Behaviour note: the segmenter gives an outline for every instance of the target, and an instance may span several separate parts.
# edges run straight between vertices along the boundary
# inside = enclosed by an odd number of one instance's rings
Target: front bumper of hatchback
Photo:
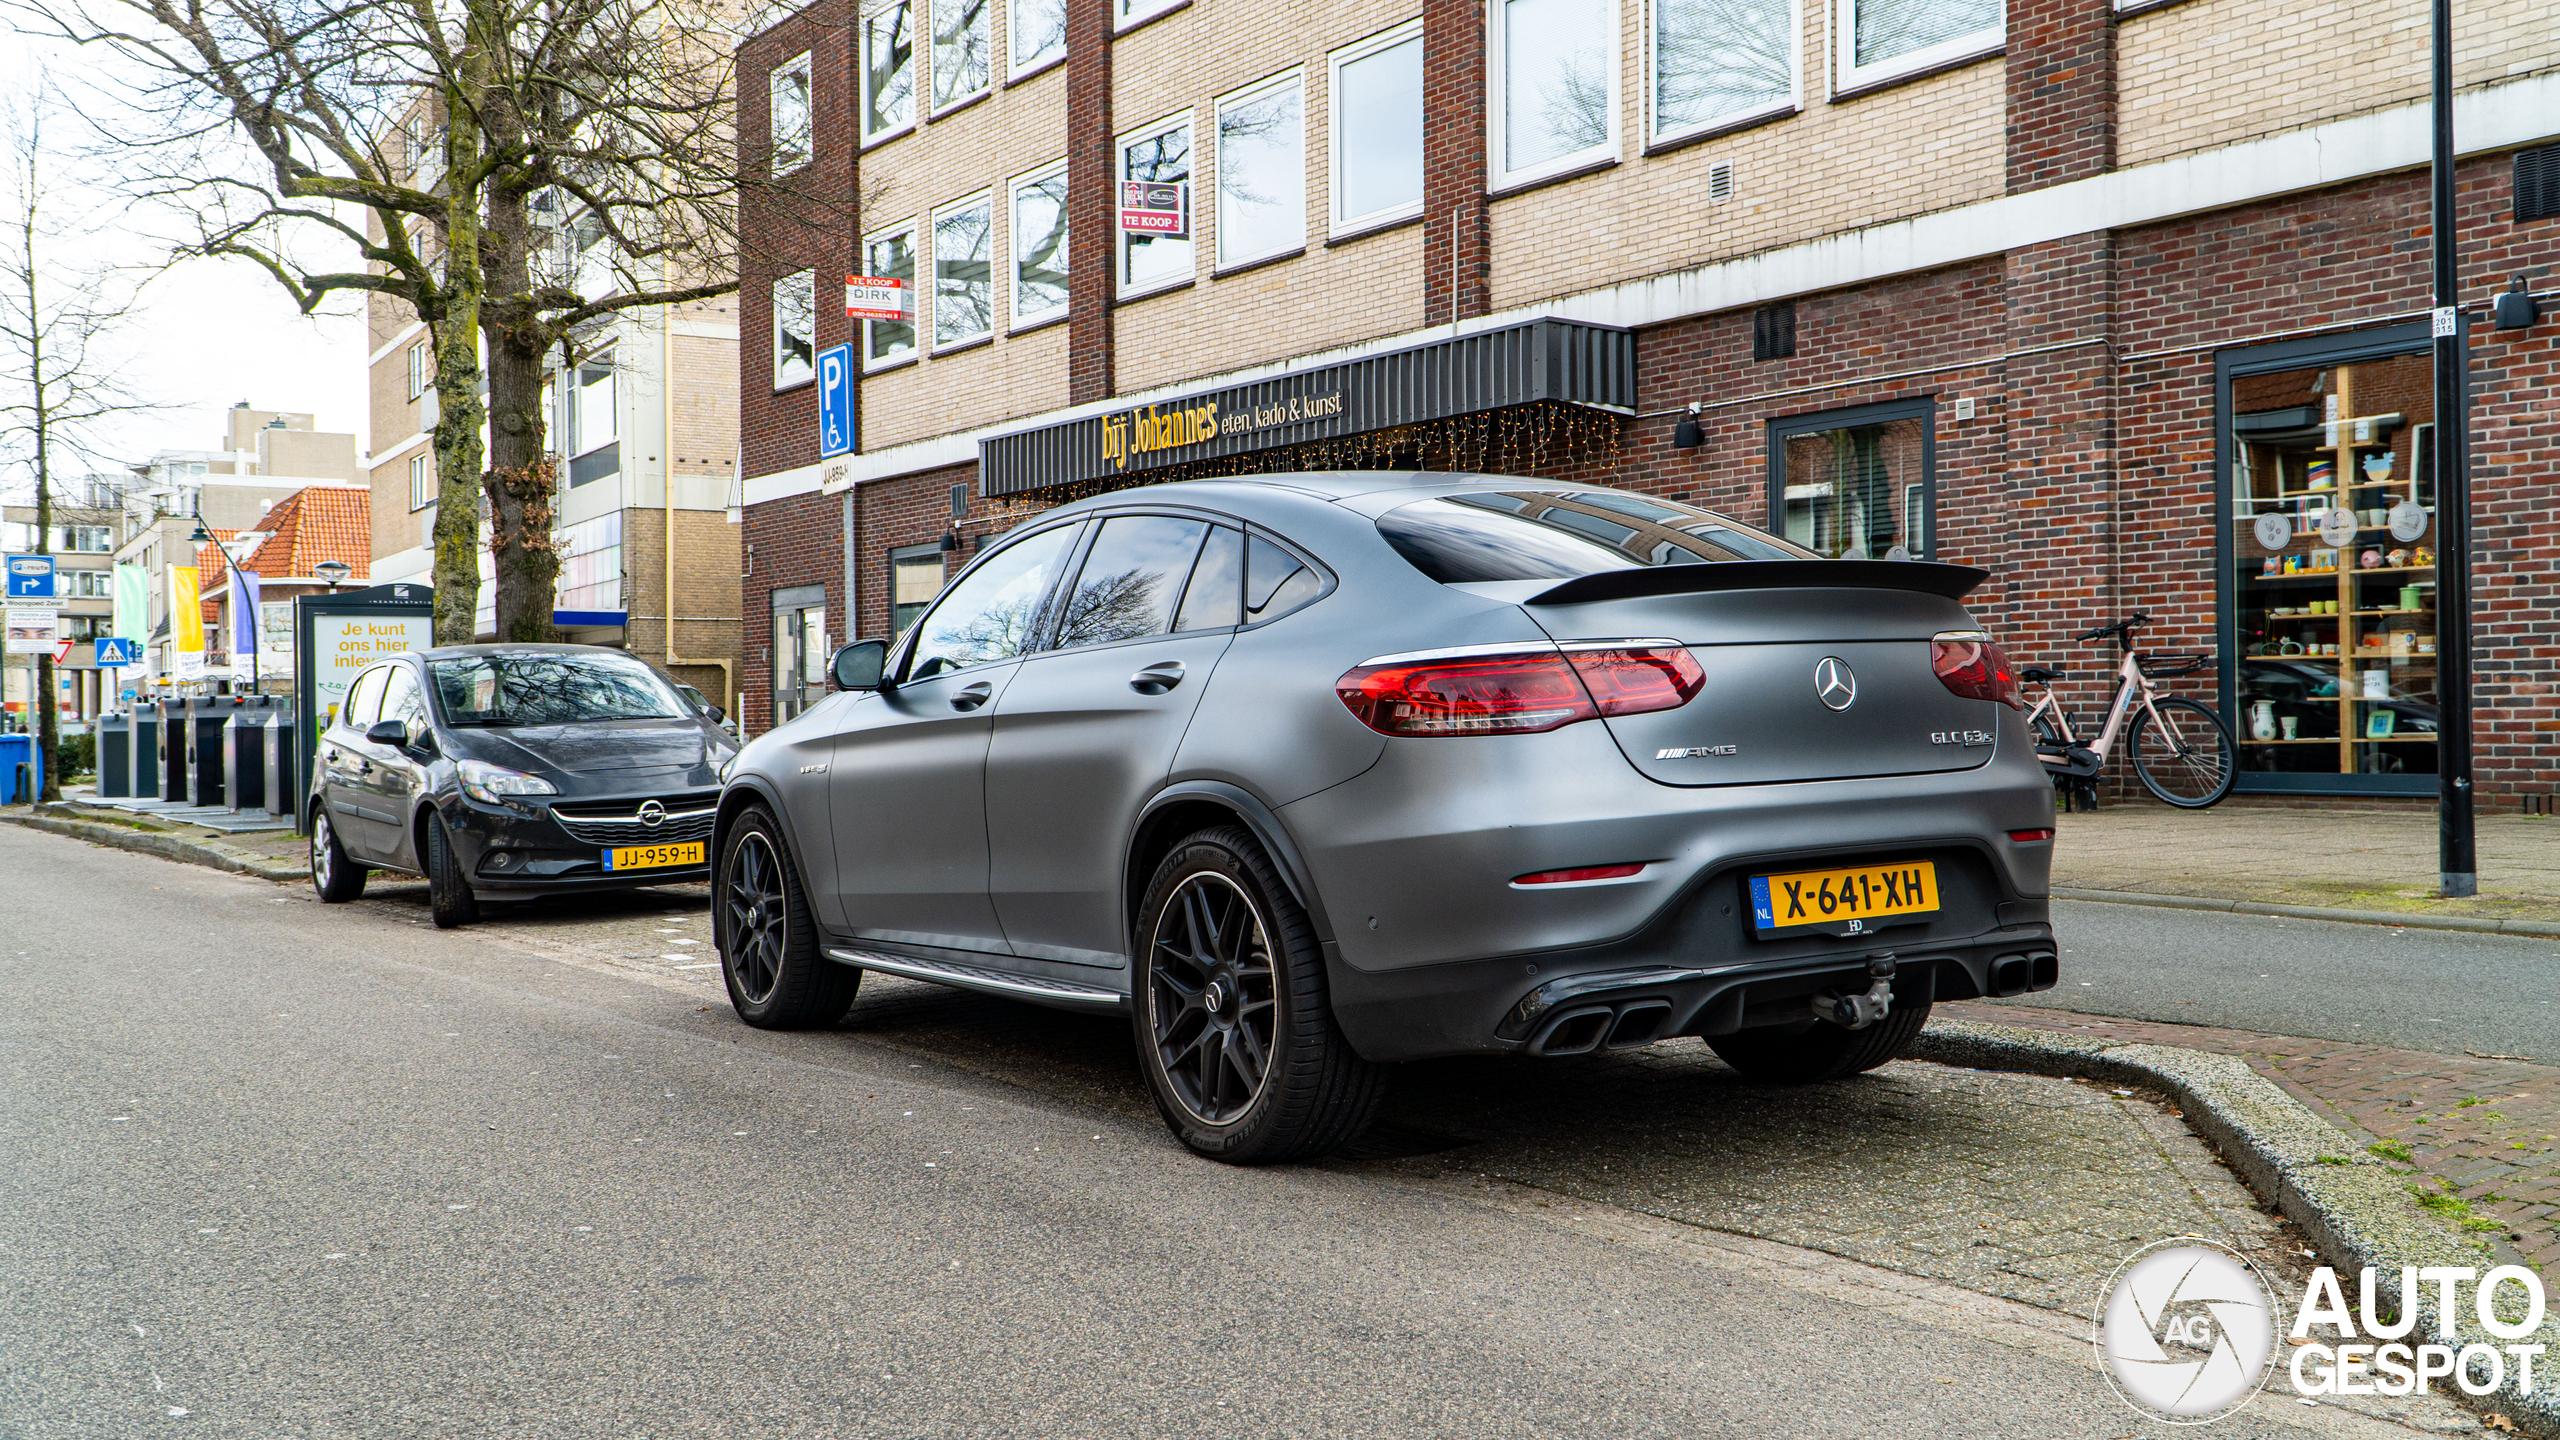
[[[718,792],[650,791],[625,796],[528,799],[493,805],[461,796],[448,801],[448,823],[457,855],[474,890],[495,896],[611,889],[708,881],[712,817]],[[705,854],[700,864],[620,870],[607,868],[607,850],[661,845],[699,842]],[[651,800],[660,806],[656,825],[645,823],[638,811]]]

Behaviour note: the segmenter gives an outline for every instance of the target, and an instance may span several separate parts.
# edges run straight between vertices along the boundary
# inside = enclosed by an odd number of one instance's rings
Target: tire
[[[437,929],[452,929],[475,923],[480,917],[476,896],[463,877],[460,862],[452,846],[446,823],[441,815],[431,813],[427,829],[426,871],[430,887],[431,914]]]
[[[2153,705],[2168,733],[2155,734],[2150,712],[2137,713],[2130,737],[2130,755],[2137,775],[2156,798],[2174,807],[2198,809],[2213,806],[2228,795],[2236,778],[2236,746],[2230,730],[2215,712],[2194,700],[2173,697],[2154,700]]]
[[[772,811],[758,804],[743,812],[725,840],[714,888],[715,935],[729,996],[740,1018],[756,1028],[780,1030],[827,1027],[840,1020],[856,998],[861,970],[828,959],[821,951],[788,844]]]
[[[311,873],[315,890],[323,903],[336,904],[354,900],[363,894],[368,876],[367,868],[346,853],[328,808],[324,804],[314,810],[311,841]]]
[[[1131,1020],[1142,1067],[1168,1127],[1194,1153],[1233,1164],[1260,1164],[1317,1158],[1341,1147],[1365,1130],[1384,1095],[1386,1068],[1364,1060],[1351,1047],[1331,1013],[1322,955],[1309,921],[1252,835],[1237,826],[1197,832],[1174,847],[1157,868],[1139,912]]]
[[[1723,1061],[1749,1079],[1771,1083],[1798,1084],[1822,1082],[1872,1070],[1905,1054],[1928,1021],[1931,1003],[1906,1004],[1898,1001],[1886,1018],[1863,1030],[1851,1031],[1824,1020],[1813,1020],[1803,1028],[1769,1027],[1742,1031],[1732,1035],[1707,1037],[1707,1043]]]

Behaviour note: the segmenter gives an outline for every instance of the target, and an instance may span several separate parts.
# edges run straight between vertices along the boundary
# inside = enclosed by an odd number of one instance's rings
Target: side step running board
[[[1024,976],[969,965],[829,947],[825,953],[837,962],[929,982],[1027,1000],[1046,1005],[1096,1013],[1125,1014],[1128,997],[1111,989],[1044,977]]]

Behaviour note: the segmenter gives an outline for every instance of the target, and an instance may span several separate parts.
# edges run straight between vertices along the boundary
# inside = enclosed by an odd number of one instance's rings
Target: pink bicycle
[[[2129,618],[2075,637],[2084,644],[2114,637],[2120,644],[2119,686],[2102,728],[2085,745],[2049,686],[2063,671],[2039,666],[2022,667],[2019,678],[2041,691],[2026,715],[2041,760],[2065,796],[2095,809],[2095,781],[2130,718],[2129,755],[2136,775],[2150,792],[2169,806],[2198,809],[2212,806],[2227,796],[2236,777],[2236,744],[2231,730],[2211,708],[2191,698],[2158,694],[2152,681],[2202,671],[2214,661],[2211,652],[2167,653],[2136,652],[2132,644],[2133,632],[2153,619],[2138,611]]]

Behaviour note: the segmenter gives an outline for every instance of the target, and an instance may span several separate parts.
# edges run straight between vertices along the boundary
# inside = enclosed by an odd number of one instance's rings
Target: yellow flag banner
[[[205,642],[198,572],[194,565],[170,565],[168,572],[171,647],[178,653],[202,653],[205,648]]]

